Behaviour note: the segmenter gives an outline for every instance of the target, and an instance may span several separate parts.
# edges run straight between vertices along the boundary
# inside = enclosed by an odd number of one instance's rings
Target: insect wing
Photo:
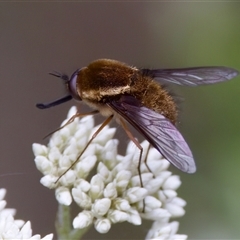
[[[108,105],[112,108],[126,120],[148,140],[150,144],[158,150],[166,159],[183,172],[192,173],[196,172],[196,167],[191,151],[183,137],[173,124],[166,118],[162,115],[150,109],[140,105],[138,101],[134,97],[130,96],[122,96],[119,100],[108,103]]]
[[[240,73],[236,70],[231,68],[223,67],[196,67],[194,68],[169,69],[155,69],[151,70],[147,69],[143,69],[141,70],[144,75],[147,75],[152,77],[156,80],[160,82],[164,82],[176,84],[181,85],[192,86],[196,86],[208,84],[212,84],[229,80],[237,76]]]

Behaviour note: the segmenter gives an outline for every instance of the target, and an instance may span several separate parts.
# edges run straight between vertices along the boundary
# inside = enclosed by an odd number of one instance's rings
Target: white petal
[[[130,154],[134,154],[135,153],[137,148],[135,144],[136,143],[134,143],[131,141],[130,141],[127,146],[126,153],[126,155]]]
[[[145,206],[145,207],[151,209],[151,210],[153,209],[160,208],[162,204],[159,200],[152,196],[146,196],[145,200],[144,198]]]
[[[61,157],[60,155],[60,158],[58,162],[59,167],[60,169],[64,169],[65,167],[65,169],[69,168],[72,164],[72,162],[70,158],[66,155],[62,155]]]
[[[97,175],[93,176],[90,183],[91,185],[89,192],[89,196],[93,199],[96,199],[103,195],[104,183],[102,178],[99,174],[95,174]]]
[[[1,200],[0,203],[0,211],[2,211],[5,207],[7,203],[5,200]]]
[[[53,234],[50,234],[46,235],[46,236],[41,239],[43,240],[52,240],[54,235]]]
[[[27,239],[31,237],[32,236],[32,232],[31,225],[30,221],[27,221],[21,229],[20,231],[22,235],[22,239]]]
[[[157,177],[159,180],[160,182],[160,179],[164,182],[166,179],[170,177],[172,173],[168,171],[163,171],[159,173]]]
[[[35,234],[37,235],[34,235],[30,238],[28,239],[33,240],[41,240],[41,236],[39,234]]]
[[[172,199],[171,202],[172,203],[182,207],[186,206],[186,201],[181,198],[177,197],[176,197]]]
[[[144,198],[147,194],[147,190],[143,188],[138,187],[134,187],[129,189],[128,189],[125,194],[125,198],[131,203],[135,203],[139,201],[144,199]]]
[[[111,200],[108,198],[101,198],[103,199],[96,200],[92,207],[92,210],[95,216],[104,216],[107,212],[109,209],[111,205]]]
[[[67,148],[64,149],[63,154],[64,155],[68,156],[71,161],[72,163],[72,161],[76,161],[78,156],[79,152],[77,148],[77,145],[74,138],[72,138],[73,142],[72,140],[70,144]]]
[[[57,181],[57,177],[55,176],[47,175],[43,177],[42,177],[40,181],[42,185],[51,189],[56,187],[57,185],[55,182]]]
[[[97,147],[96,151],[102,161],[108,168],[108,169],[112,169],[117,163],[117,148],[119,141],[115,139],[111,139],[102,147],[101,145],[97,145]]]
[[[14,224],[15,224],[20,228],[22,228],[25,223],[25,221],[18,219],[19,220],[14,220]]]
[[[111,152],[113,153],[112,158],[114,158],[117,154],[117,148],[119,141],[116,139],[111,139],[107,141],[106,145],[104,145],[104,152]]]
[[[123,158],[122,158],[120,163],[119,163],[114,167],[112,171],[114,175],[117,175],[120,171],[127,170],[125,171],[130,171],[135,174],[134,171],[135,170],[137,170],[137,168],[133,163],[132,159],[132,155],[128,155]],[[120,157],[118,156],[117,156],[118,158]]]
[[[169,177],[168,178],[164,183],[163,185],[163,189],[169,189],[176,190],[181,184],[181,182],[179,176],[174,175]]]
[[[158,209],[155,209],[150,212],[148,212],[141,214],[144,218],[149,220],[156,221],[171,217],[171,215],[168,211],[168,210],[160,208],[156,208]]]
[[[87,158],[93,155],[96,155],[96,144],[92,143],[87,147],[87,148],[82,155],[81,159]],[[84,147],[86,146],[85,144]]]
[[[80,178],[79,180],[78,178],[74,184],[76,188],[84,192],[88,192],[89,191],[91,186],[89,182],[85,180]]]
[[[111,139],[115,133],[116,132],[116,128],[109,128],[107,125],[97,136],[93,141],[94,143],[98,143],[102,145],[105,145],[107,141]],[[94,128],[91,135],[95,133],[95,131],[100,127],[98,126]]]
[[[129,214],[128,214],[125,212],[117,210],[112,210],[110,209],[108,213],[108,217],[111,221],[113,223],[123,222],[128,220],[129,218]]]
[[[48,157],[49,161],[50,161],[54,164],[58,164],[58,162],[60,158],[62,155],[60,151],[57,147],[53,147],[49,149],[49,152]]]
[[[63,144],[64,142],[62,138],[60,138],[58,132],[57,132],[53,134],[49,142],[48,147],[50,148],[55,147],[59,148],[58,147],[60,148]]]
[[[34,159],[37,169],[45,175],[48,174],[52,173],[54,168],[53,164],[45,157],[43,156],[38,156]]]
[[[116,198],[118,194],[117,193],[116,187],[115,183],[112,182],[108,184],[105,188],[103,193],[104,197],[112,199]]]
[[[101,162],[100,161],[97,168],[97,172],[103,177],[104,181],[108,183],[109,182],[112,180],[112,174],[105,165],[106,164],[104,164]]]
[[[16,213],[16,209],[4,208],[6,209],[2,209],[0,213],[0,217],[6,218],[8,215],[14,216]]]
[[[37,143],[33,143],[32,145],[32,149],[35,156],[40,156],[38,155],[45,156],[46,156],[48,152],[48,148],[44,145],[39,144]]]
[[[59,203],[63,205],[68,206],[71,204],[72,200],[72,198],[68,188],[64,187],[60,187],[56,189],[55,194],[56,198]]]
[[[163,171],[164,171],[168,168],[170,164],[167,160],[163,159],[158,159],[158,157],[155,161],[154,158],[150,158],[150,155],[148,155],[148,159],[147,164],[151,171],[154,175],[156,177]],[[157,154],[159,155],[158,151]]]
[[[59,183],[60,181],[61,185],[66,186],[72,186],[76,180],[76,176],[77,178],[76,173],[77,175],[76,171],[75,171],[71,169],[70,169],[65,173],[64,173],[59,180]],[[66,169],[63,168],[62,170],[66,171],[68,169],[64,168]]]
[[[116,182],[116,186],[118,190],[119,191],[123,192],[127,187],[129,183],[130,178],[131,180],[131,176],[132,176],[130,171],[123,170],[118,173],[117,174],[115,178]]]
[[[154,194],[155,193],[159,190],[163,183],[163,179],[158,177],[150,179],[148,183],[144,184],[144,189],[145,187],[148,191],[149,196],[150,194]]]
[[[158,150],[157,150],[153,147],[151,147],[148,154],[148,159],[153,160],[160,160],[164,159],[161,154],[160,154]]]
[[[141,183],[140,185],[140,176],[141,176],[144,188],[146,184],[147,185],[148,182],[153,179],[153,174],[148,172],[149,173],[141,173],[141,175],[137,175],[133,177],[132,177],[131,181],[131,185],[135,187],[136,186],[140,187]]]
[[[106,218],[102,219],[97,219],[94,224],[95,225],[95,229],[100,233],[106,233],[110,230],[111,226],[110,220]]]
[[[92,204],[91,198],[85,193],[78,188],[73,188],[72,191],[72,195],[74,200],[81,208],[86,209],[90,209]]]
[[[174,234],[176,235],[172,236],[172,239],[175,240],[185,240],[189,237],[187,235],[179,234]]]
[[[171,234],[173,234],[177,233],[179,226],[179,222],[175,221],[168,224],[171,226]]]
[[[79,118],[76,118],[73,120],[74,121],[64,127],[65,129],[66,127],[69,131],[70,136],[74,137],[76,132],[79,127]],[[64,141],[66,142],[69,140],[67,139],[63,136],[60,134],[59,134]],[[66,120],[64,124],[68,122]]]
[[[174,234],[178,231],[178,227],[179,223],[175,221],[175,222],[168,223],[166,222],[156,221],[158,222],[154,222],[152,227],[148,233],[146,237],[146,239],[164,239],[179,240],[183,240],[187,239],[187,236],[185,235]]]
[[[89,211],[82,211],[82,212],[78,214],[78,216],[74,218],[73,223],[73,227],[76,229],[82,229],[89,226],[91,223],[92,225],[93,220],[93,216],[91,212]]]
[[[89,130],[89,129],[93,130],[92,129],[94,126],[94,120],[93,116],[85,116],[87,117],[83,117],[80,121],[81,125],[85,126],[83,127],[85,128]]]
[[[129,222],[135,225],[141,225],[142,221],[138,211],[137,211],[133,209],[132,208],[130,212],[129,210],[129,215],[128,222]]]
[[[2,229],[1,232],[1,239],[14,239],[19,238],[21,234],[19,234],[19,230],[18,226],[14,223],[14,219],[13,216],[9,215],[4,219],[2,218],[0,222],[0,229]]]
[[[183,207],[180,206],[172,203],[167,203],[165,206],[166,209],[168,210],[172,217],[180,217],[184,215],[185,213],[185,209],[184,211]]]
[[[115,198],[114,205],[117,210],[125,211],[129,211],[131,208],[131,207],[128,201],[124,199],[120,198],[116,199]]]
[[[82,128],[80,128],[75,132],[74,137],[74,141],[76,142],[76,146],[80,149],[83,149],[86,145],[89,140],[89,135],[88,131],[90,130],[86,129],[83,125]]]
[[[169,190],[171,189],[167,190],[164,190],[163,192],[166,197],[170,199],[175,198],[177,196],[177,192],[173,190]]]
[[[76,106],[72,106],[68,112],[67,117],[67,119],[69,119],[74,115],[77,113],[77,107]]]
[[[168,223],[168,219],[167,221],[156,221],[153,223],[151,228],[146,237],[146,239],[167,239],[176,240],[178,239],[174,237],[177,236],[173,234],[175,234],[175,229],[177,232],[176,226],[178,229],[178,225],[172,225],[172,223]],[[177,223],[177,224],[179,223],[175,222],[173,223]],[[181,239],[180,237],[179,239]]]
[[[61,138],[65,140],[65,141],[71,137],[71,133],[69,128],[67,127],[63,127],[65,128],[60,129],[58,132]]]
[[[84,178],[88,176],[89,173],[95,165],[97,160],[96,156],[90,156],[88,157],[87,157],[83,159],[76,164],[76,169],[77,173],[80,178]]]

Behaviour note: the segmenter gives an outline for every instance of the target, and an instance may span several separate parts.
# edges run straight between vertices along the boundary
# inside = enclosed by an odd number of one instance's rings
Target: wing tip
[[[196,166],[194,159],[191,153],[190,149],[189,148],[190,153],[189,151],[188,155],[184,155],[180,154],[177,156],[181,157],[182,163],[181,165],[177,165],[172,162],[178,169],[186,173],[192,174],[196,172],[197,169]]]
[[[197,169],[195,164],[191,166],[190,165],[187,171],[185,172],[191,174],[195,173]]]
[[[232,72],[228,74],[230,75],[227,76],[228,81],[229,80],[231,79],[234,78],[239,75],[239,71],[235,69],[231,69]]]

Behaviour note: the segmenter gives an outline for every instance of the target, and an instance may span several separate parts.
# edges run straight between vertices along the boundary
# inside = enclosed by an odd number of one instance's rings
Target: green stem
[[[72,221],[70,211],[70,207],[59,204],[58,209],[58,211],[55,225],[58,237],[57,239],[59,240],[74,239],[80,240],[83,235],[87,232],[90,227],[89,227],[82,229],[72,229]]]

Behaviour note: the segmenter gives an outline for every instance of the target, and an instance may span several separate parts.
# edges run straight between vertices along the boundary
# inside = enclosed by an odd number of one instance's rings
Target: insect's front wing
[[[213,84],[229,80],[237,76],[240,73],[236,70],[231,68],[225,67],[196,67],[192,68],[172,69],[143,69],[141,70],[142,74],[151,76],[153,78],[161,83],[171,83],[179,85],[188,86],[197,86],[209,84]]]
[[[140,104],[133,96],[126,95],[117,100],[112,101],[106,104],[119,114],[145,137],[153,147],[154,147],[171,163],[183,172],[192,173],[196,172],[196,167],[191,151],[188,146],[182,135],[170,121],[162,115],[150,109],[140,105]]]

